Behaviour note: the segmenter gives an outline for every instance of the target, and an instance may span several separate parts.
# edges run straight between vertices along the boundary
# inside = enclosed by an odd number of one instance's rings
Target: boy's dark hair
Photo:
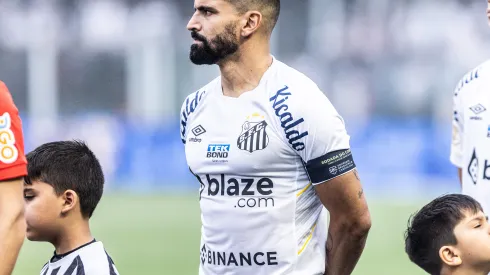
[[[76,141],[60,141],[47,143],[38,147],[27,155],[28,167],[28,175],[25,183],[30,184],[35,180],[45,182],[53,187],[57,195],[61,195],[65,191],[70,189],[76,192],[79,197],[81,212],[84,218],[90,218],[102,196],[104,184],[104,175],[100,164],[97,158],[94,154],[83,141],[74,140]]]
[[[460,194],[449,194],[437,198],[427,204],[415,214],[410,217],[408,224],[408,228],[405,233],[405,250],[411,261],[430,274],[440,274],[442,267],[442,261],[439,255],[439,251],[442,246],[449,245],[457,245],[457,240],[454,234],[454,229],[457,224],[465,218],[465,212],[476,213],[483,211],[481,205],[474,199],[469,196]]]

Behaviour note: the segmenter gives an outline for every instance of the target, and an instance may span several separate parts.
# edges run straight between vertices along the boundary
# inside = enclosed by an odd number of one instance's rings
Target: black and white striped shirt
[[[59,255],[55,254],[43,267],[40,274],[43,275],[119,275],[119,274],[111,258],[106,252],[102,243],[98,241],[94,240],[67,253]]]

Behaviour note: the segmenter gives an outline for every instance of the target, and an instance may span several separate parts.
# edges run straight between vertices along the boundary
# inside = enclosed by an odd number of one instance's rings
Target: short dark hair
[[[37,180],[47,183],[53,187],[57,195],[61,195],[65,191],[70,189],[76,192],[79,197],[81,211],[83,218],[90,218],[102,196],[104,184],[104,176],[101,165],[95,155],[83,141],[75,140],[73,141],[60,141],[47,143],[38,147],[27,155],[28,167],[28,174],[26,178],[26,184],[32,184],[32,181]]]
[[[436,198],[427,204],[415,214],[409,218],[408,227],[405,233],[405,250],[411,261],[430,274],[440,274],[442,267],[442,261],[439,255],[439,251],[442,246],[449,245],[457,245],[457,240],[454,234],[454,229],[457,224],[465,218],[465,212],[476,213],[483,211],[481,206],[476,200],[469,196],[460,194],[449,194]]]
[[[234,5],[238,12],[242,14],[250,10],[255,9],[259,10],[263,15],[266,20],[266,24],[267,30],[271,33],[275,26],[278,20],[280,12],[280,0],[225,0]]]

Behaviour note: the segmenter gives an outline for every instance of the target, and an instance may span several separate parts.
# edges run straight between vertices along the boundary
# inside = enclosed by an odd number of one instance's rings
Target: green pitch
[[[96,238],[104,242],[107,250],[114,260],[121,274],[156,275],[168,274],[173,275],[197,275],[199,256],[199,239],[200,227],[198,201],[197,196],[133,196],[117,194],[111,194],[104,197],[92,220],[92,229]],[[409,262],[403,250],[403,234],[408,216],[425,202],[406,204],[371,201],[370,206],[373,224],[366,248],[354,273],[356,275],[416,275],[426,274]],[[32,243],[26,240],[13,275],[23,275],[38,274],[45,262],[52,256],[53,250],[50,244],[38,243]]]

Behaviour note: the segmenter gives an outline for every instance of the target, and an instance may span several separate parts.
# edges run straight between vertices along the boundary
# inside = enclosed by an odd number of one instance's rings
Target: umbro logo
[[[203,126],[199,125],[195,127],[190,131],[196,136],[196,137],[205,133],[206,131]]]
[[[204,134],[206,131],[203,126],[199,125],[195,127],[190,131],[194,134],[194,137],[189,138],[189,142],[195,142],[199,143],[203,140],[201,138],[197,138],[197,136]]]
[[[477,115],[487,110],[486,109],[482,104],[478,104],[476,105],[475,105],[469,108],[473,113]]]

